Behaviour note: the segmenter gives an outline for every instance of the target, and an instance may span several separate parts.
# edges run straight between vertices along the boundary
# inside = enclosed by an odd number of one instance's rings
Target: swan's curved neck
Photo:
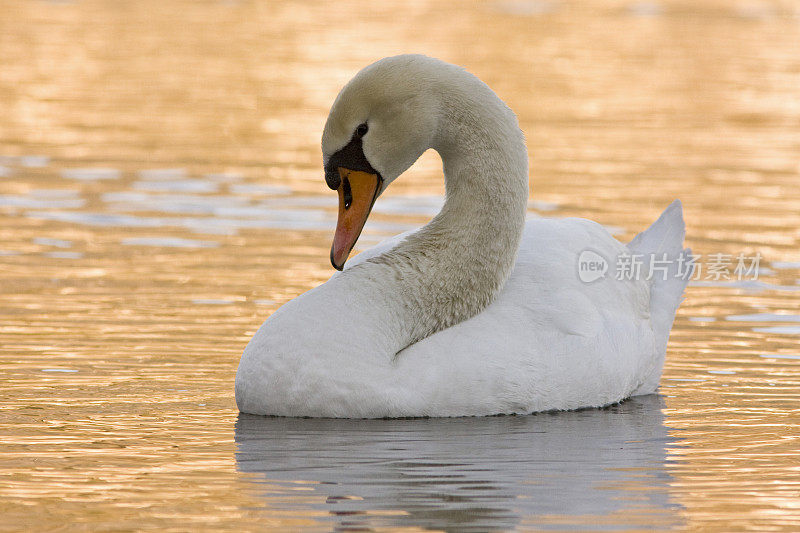
[[[380,283],[381,304],[390,308],[391,324],[384,324],[398,351],[438,331],[474,316],[492,301],[504,284],[514,264],[525,217],[528,194],[528,160],[523,137],[514,114],[487,88],[476,96],[458,93],[447,100],[432,147],[442,156],[447,197],[442,210],[424,227],[390,251],[353,267],[351,274]]]

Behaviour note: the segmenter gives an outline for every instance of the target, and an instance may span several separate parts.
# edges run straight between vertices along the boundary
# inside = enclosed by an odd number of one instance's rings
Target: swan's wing
[[[627,398],[642,382],[654,356],[654,339],[649,317],[649,284],[642,280],[617,281],[612,262],[605,277],[588,283],[578,277],[578,259],[584,250],[589,249],[611,261],[627,249],[598,224],[582,219],[533,219],[526,224],[515,268],[500,295],[485,311],[467,321],[432,335],[401,352],[397,361],[398,378],[417,376],[416,388],[422,396],[440,398],[436,411],[445,413],[450,403],[464,415],[466,405],[473,413],[482,414],[502,406],[502,412],[526,412],[605,405]],[[426,369],[426,375],[420,378],[420,368]]]

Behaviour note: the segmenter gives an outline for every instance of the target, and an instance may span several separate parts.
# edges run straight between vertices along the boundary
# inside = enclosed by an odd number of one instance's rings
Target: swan
[[[339,212],[330,258],[337,271],[328,281],[284,304],[261,325],[243,352],[235,379],[235,398],[240,412],[263,415],[350,418],[482,416],[606,406],[636,395],[654,393],[660,379],[670,329],[688,279],[675,270],[685,232],[680,202],[676,200],[649,229],[624,246],[597,223],[582,218],[525,220],[529,192],[527,149],[515,115],[486,84],[460,67],[422,55],[402,55],[379,60],[360,71],[337,95],[324,128],[321,143],[326,184],[339,193]],[[442,210],[426,226],[390,239],[347,260],[376,199],[429,148],[438,151],[443,162],[446,196]],[[642,256],[642,276],[616,278],[613,267],[618,257]],[[582,253],[599,269],[589,282],[578,275]],[[665,275],[643,275],[658,260]]]

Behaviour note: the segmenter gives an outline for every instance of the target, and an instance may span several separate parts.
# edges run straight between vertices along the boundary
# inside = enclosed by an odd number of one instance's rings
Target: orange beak
[[[380,190],[381,178],[376,174],[339,167],[338,170],[341,182],[337,190],[339,197],[339,205],[337,225],[330,256],[333,267],[341,271],[362,230]]]

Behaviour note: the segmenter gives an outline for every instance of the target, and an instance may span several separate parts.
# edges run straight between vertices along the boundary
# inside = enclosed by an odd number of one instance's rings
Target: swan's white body
[[[236,398],[240,411],[256,414],[327,417],[376,417],[484,415],[603,406],[655,390],[660,378],[668,336],[686,281],[675,276],[675,260],[682,251],[684,228],[679,202],[675,202],[650,229],[625,246],[598,224],[584,219],[536,219],[524,222],[527,193],[527,156],[513,116],[477,79],[449,65],[420,56],[400,56],[358,75],[374,84],[402,69],[438,83],[439,71],[459,82],[436,90],[450,92],[445,112],[437,107],[435,132],[405,154],[392,153],[388,161],[381,160],[379,121],[373,126],[376,143],[364,142],[364,154],[390,182],[430,146],[443,156],[447,186],[446,207],[430,224],[415,232],[396,237],[354,257],[343,272],[281,307],[260,328],[243,353],[236,379]],[[579,256],[588,249],[609,261],[607,276],[586,284],[578,276]],[[623,254],[642,254],[645,262],[640,279],[616,281],[613,263]],[[673,260],[666,277],[645,279],[649,254]],[[330,116],[335,118],[353,113],[358,87],[340,95]],[[330,118],[322,144],[334,152],[347,141],[337,138]],[[346,118],[342,132],[363,120]],[[407,161],[392,168],[398,157]]]

